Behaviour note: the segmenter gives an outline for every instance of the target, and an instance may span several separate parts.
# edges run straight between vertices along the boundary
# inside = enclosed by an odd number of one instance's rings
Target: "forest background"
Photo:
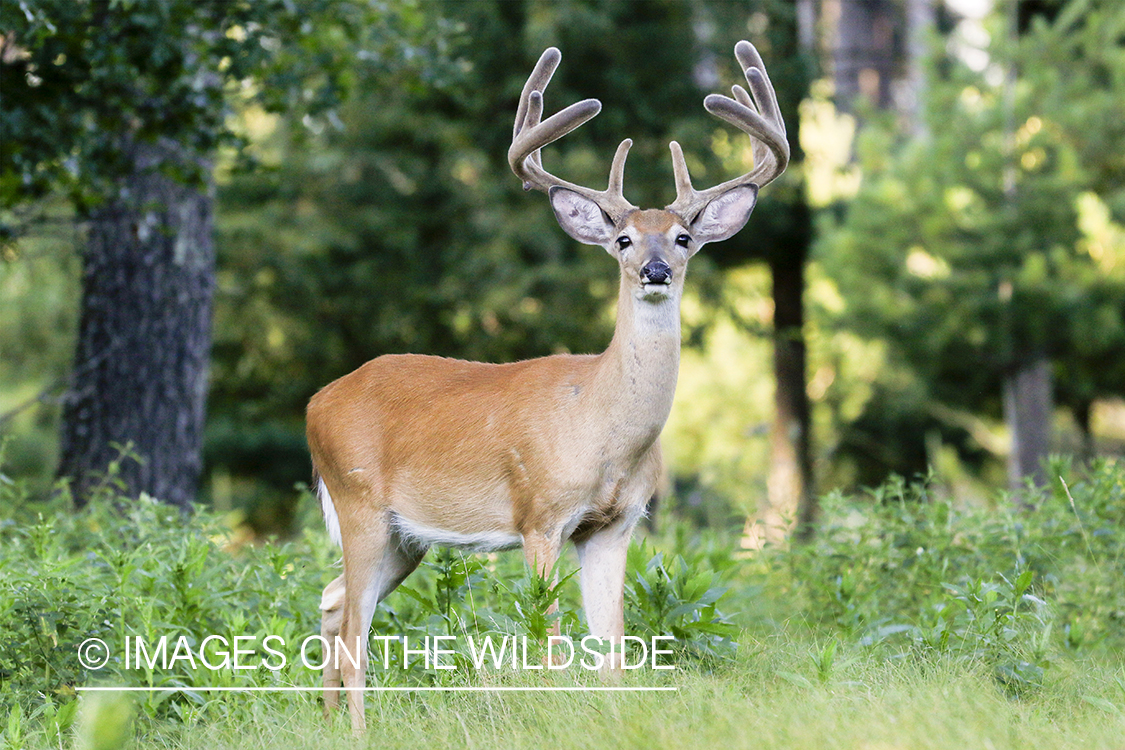
[[[696,184],[714,184],[751,168],[750,140],[705,113],[701,99],[741,80],[731,48],[747,38],[762,52],[787,124],[794,160],[764,192],[746,230],[692,258],[683,307],[684,346],[676,401],[663,437],[668,479],[630,553],[625,609],[630,634],[676,636],[674,694],[404,694],[377,699],[370,743],[529,747],[632,744],[658,746],[1119,748],[1125,719],[1125,149],[1125,6],[1114,0],[876,0],[355,2],[347,0],[5,0],[0,16],[0,747],[241,747],[251,735],[268,747],[339,747],[343,726],[325,730],[313,696],[269,691],[316,682],[305,670],[128,670],[117,659],[100,672],[80,662],[78,644],[164,630],[200,642],[207,633],[302,636],[319,631],[320,589],[338,573],[308,482],[302,411],[315,390],[381,353],[414,352],[501,362],[560,352],[599,352],[612,335],[615,269],[609,258],[564,236],[542,195],[524,193],[505,161],[518,94],[539,52],[555,44],[564,60],[545,97],[547,111],[597,96],[603,113],[543,153],[551,171],[599,187],[617,142],[634,139],[624,190],[634,203],[661,207],[673,197],[669,140],[681,142]],[[574,585],[551,591],[514,553],[485,556],[438,551],[376,613],[377,633],[545,636],[553,596],[565,634],[584,628]],[[536,675],[460,675],[422,668],[372,677],[397,689],[542,685]],[[99,682],[144,690],[134,698],[74,700],[77,689]],[[216,685],[265,693],[210,693]]]
[[[537,51],[557,44],[566,60],[547,98],[552,110],[589,95],[603,100],[606,112],[546,155],[560,174],[598,185],[613,143],[626,135],[636,142],[627,180],[632,201],[663,206],[672,186],[668,140],[684,143],[697,181],[711,183],[749,167],[749,141],[704,113],[701,98],[738,80],[729,49],[743,36],[761,48],[786,116],[796,158],[783,179],[766,191],[749,230],[695,259],[683,308],[685,348],[677,399],[665,436],[669,510],[705,525],[792,524],[826,490],[876,484],[892,473],[909,477],[934,469],[947,491],[968,502],[1040,474],[1046,454],[1120,455],[1125,445],[1125,283],[1121,11],[1109,2],[774,2],[649,2],[312,4],[295,16],[281,4],[5,4],[2,304],[0,308],[0,414],[6,473],[46,491],[57,475],[87,487],[128,442],[142,460],[123,470],[129,488],[182,504],[192,499],[238,514],[258,533],[290,533],[295,484],[308,479],[302,409],[316,389],[380,353],[416,352],[500,362],[553,353],[600,351],[612,332],[613,263],[564,237],[543,200],[524,194],[505,164],[509,114]],[[187,186],[166,215],[143,201],[122,209],[122,185],[141,195],[145,170]],[[114,286],[96,281],[130,265],[202,269],[193,275]],[[125,335],[81,323],[120,308]],[[199,226],[163,221],[193,201],[203,207]],[[194,308],[142,286],[196,289]],[[120,43],[84,60],[97,27]],[[132,236],[125,260],[100,260],[121,238]],[[114,407],[155,402],[112,424]],[[173,435],[140,429],[155,422],[181,425]],[[185,249],[197,264],[167,260]],[[181,354],[167,341],[195,341]],[[144,167],[139,149],[159,151]]]

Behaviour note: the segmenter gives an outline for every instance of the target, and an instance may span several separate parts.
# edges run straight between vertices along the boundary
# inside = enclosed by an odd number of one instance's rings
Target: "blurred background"
[[[667,141],[683,144],[696,185],[713,185],[751,167],[750,139],[705,113],[701,99],[743,80],[731,50],[740,38],[758,46],[778,94],[795,156],[785,175],[766,189],[745,231],[693,258],[683,305],[684,347],[676,401],[663,437],[668,479],[654,520],[672,514],[700,525],[744,531],[747,547],[814,518],[819,494],[933,472],[935,490],[967,504],[1043,479],[1043,461],[1052,452],[1084,459],[1125,454],[1125,6],[1112,0],[863,0],[343,2],[26,2],[1,6],[0,417],[3,480],[26,482],[45,498],[64,476],[80,501],[125,449],[112,481],[181,504],[195,500],[230,514],[258,535],[292,533],[300,484],[310,477],[302,411],[315,390],[381,353],[412,352],[503,362],[555,353],[601,351],[612,336],[617,267],[603,252],[574,243],[557,227],[545,196],[524,192],[505,162],[519,92],[541,50],[555,44],[564,59],[545,96],[548,113],[587,96],[603,101],[602,114],[543,153],[552,173],[600,188],[617,142],[634,139],[624,190],[634,204],[663,207],[675,196]]]

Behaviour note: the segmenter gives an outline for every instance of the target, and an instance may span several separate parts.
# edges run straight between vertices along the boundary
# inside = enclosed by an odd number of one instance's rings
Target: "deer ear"
[[[691,229],[699,245],[724,240],[732,236],[742,229],[748,220],[756,203],[758,192],[758,186],[751,183],[732,188],[714,198],[705,206],[692,223]]]
[[[614,236],[614,224],[595,202],[571,190],[557,186],[550,189],[549,196],[558,222],[567,234],[579,242],[590,245],[605,246]]]

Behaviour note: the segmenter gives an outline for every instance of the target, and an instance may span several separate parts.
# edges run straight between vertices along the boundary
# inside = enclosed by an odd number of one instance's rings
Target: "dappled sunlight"
[[[703,485],[729,498],[744,498],[750,507],[739,508],[743,512],[756,512],[756,498],[764,494],[768,460],[768,435],[773,396],[772,347],[769,340],[746,334],[727,319],[714,324],[703,347],[685,349],[681,356],[679,380],[673,409],[662,438],[668,463],[673,472],[682,471],[696,474]]]
[[[861,176],[860,166],[852,160],[852,149],[856,128],[855,116],[839,113],[827,94],[824,81],[813,87],[813,96],[804,100],[800,107],[800,138],[805,157],[803,168],[808,198],[811,205],[819,208],[854,196],[859,187]]]
[[[1086,192],[1077,197],[1078,226],[1082,233],[1082,237],[1079,242],[1079,250],[1086,253],[1095,261],[1102,272],[1108,274],[1116,272],[1120,274],[1125,273],[1125,226],[1113,220],[1106,204],[1094,192]]]

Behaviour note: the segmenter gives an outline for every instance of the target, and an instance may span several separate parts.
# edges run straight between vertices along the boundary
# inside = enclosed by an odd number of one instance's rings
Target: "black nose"
[[[672,275],[671,269],[665,261],[657,259],[649,262],[641,269],[641,278],[643,283],[666,284],[670,284]]]

